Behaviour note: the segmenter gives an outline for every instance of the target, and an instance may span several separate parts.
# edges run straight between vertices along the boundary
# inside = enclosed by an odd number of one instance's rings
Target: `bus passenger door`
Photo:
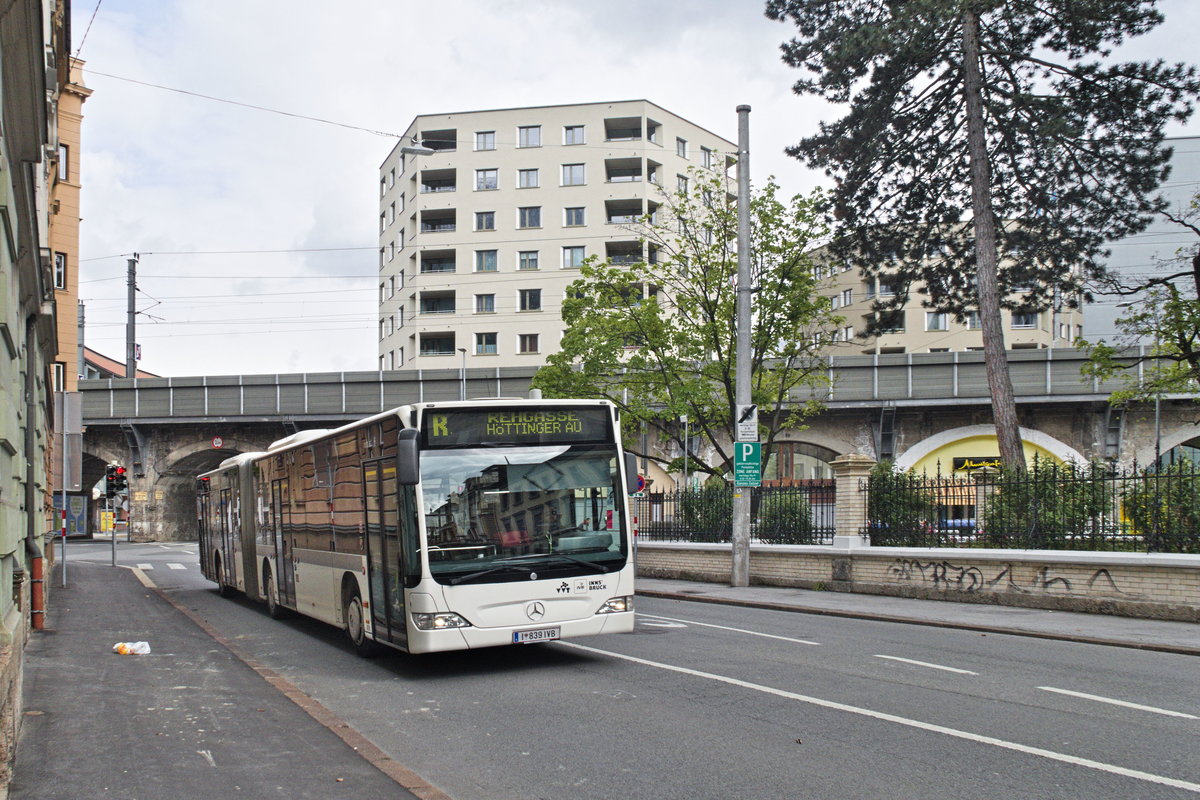
[[[286,480],[275,480],[272,485],[272,502],[276,511],[274,515],[275,529],[275,561],[277,573],[275,577],[277,595],[280,603],[295,608],[294,564],[292,560],[292,544],[289,529],[290,515],[285,502]]]
[[[400,582],[399,551],[397,539],[396,488],[395,466],[386,461],[376,461],[363,464],[363,482],[366,521],[370,611],[375,638],[402,644],[407,640],[404,616],[404,589]]]
[[[233,518],[233,508],[230,489],[220,489],[220,530],[219,543],[216,549],[220,554],[220,574],[215,576],[218,583],[231,586],[235,585],[231,569],[231,528],[234,524]]]

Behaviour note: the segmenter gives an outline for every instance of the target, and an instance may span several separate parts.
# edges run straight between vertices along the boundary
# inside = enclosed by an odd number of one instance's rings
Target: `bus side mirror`
[[[403,429],[398,432],[397,451],[397,480],[399,485],[408,486],[416,485],[419,481],[419,464],[418,431],[414,429]]]
[[[632,494],[638,491],[637,483],[639,475],[637,468],[637,460],[635,454],[627,452],[624,453],[625,463],[625,481],[627,494]]]

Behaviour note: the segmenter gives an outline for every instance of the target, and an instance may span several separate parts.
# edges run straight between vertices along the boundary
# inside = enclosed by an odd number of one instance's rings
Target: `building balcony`
[[[438,169],[436,170],[423,170],[420,174],[420,190],[422,194],[431,193],[451,192],[456,190],[456,169]]]
[[[642,200],[607,200],[605,204],[605,219],[608,224],[631,224],[639,222],[644,213]]]
[[[604,125],[606,141],[636,141],[643,139],[643,122],[641,117],[605,118]]]
[[[420,219],[420,232],[425,233],[452,232],[456,230],[456,214],[454,209],[447,210],[422,211]]]
[[[440,129],[438,130],[432,130],[422,131],[420,135],[420,144],[430,149],[442,152],[453,151],[457,149],[457,129]]]

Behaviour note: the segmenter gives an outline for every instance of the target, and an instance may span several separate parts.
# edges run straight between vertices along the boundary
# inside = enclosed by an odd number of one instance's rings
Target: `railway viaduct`
[[[105,464],[115,461],[129,466],[130,533],[134,541],[188,540],[194,537],[194,477],[235,454],[265,450],[271,442],[302,429],[329,428],[410,402],[457,400],[464,389],[469,398],[526,397],[535,368],[326,373],[90,380],[80,382],[85,420],[83,486],[91,487],[103,477]],[[831,458],[846,452],[891,459],[910,467],[956,441],[986,439],[993,421],[981,352],[834,356],[825,363],[833,388],[821,398],[826,409],[806,428],[783,437]],[[1118,386],[1080,377],[1085,354],[1073,349],[1009,351],[1009,359],[1024,439],[1057,457],[1147,463],[1154,460],[1156,434],[1163,453],[1181,444],[1200,445],[1200,411],[1195,396],[1173,395],[1125,409],[1111,407],[1107,397]]]

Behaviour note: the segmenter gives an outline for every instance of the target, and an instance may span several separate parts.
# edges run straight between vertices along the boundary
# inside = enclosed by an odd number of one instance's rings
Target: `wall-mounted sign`
[[[953,460],[953,469],[956,471],[971,471],[985,468],[994,469],[1000,468],[1002,464],[1001,458],[997,456],[990,456],[986,457],[955,457]]]
[[[214,449],[219,449],[224,446],[224,442],[222,437],[218,436],[214,436],[211,441],[211,444]]]

